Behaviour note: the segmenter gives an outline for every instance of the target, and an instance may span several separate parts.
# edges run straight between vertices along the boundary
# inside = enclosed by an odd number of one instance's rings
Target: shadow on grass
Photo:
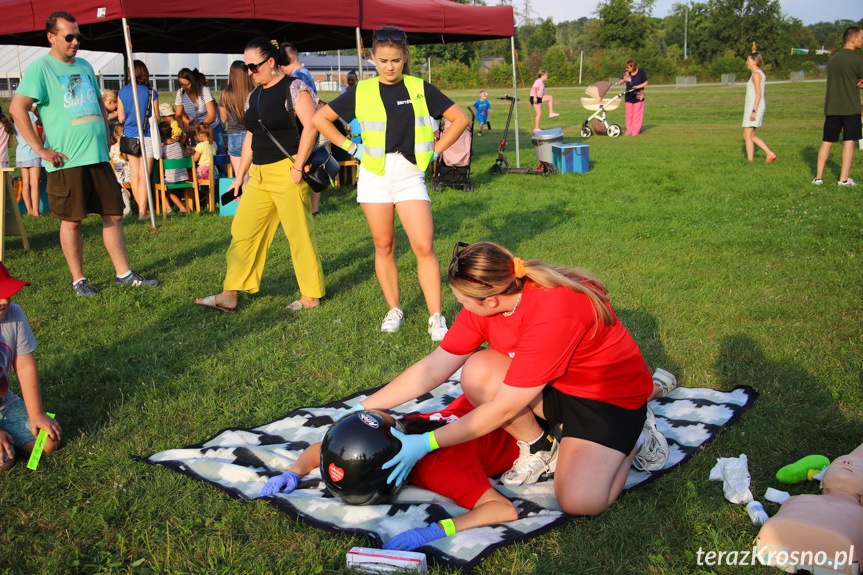
[[[793,462],[806,455],[820,453],[831,459],[854,450],[863,436],[863,422],[845,415],[834,392],[805,370],[803,366],[788,362],[776,362],[767,357],[756,340],[745,335],[730,335],[721,340],[716,365],[716,372],[719,378],[717,387],[727,391],[738,385],[749,385],[759,390],[760,396],[754,410],[743,419],[742,433],[734,435],[731,441],[736,445],[728,452],[748,453],[753,477],[759,468],[768,461],[770,466],[763,470],[764,475],[773,476],[780,466]]]
[[[665,347],[660,337],[660,331],[658,321],[652,314],[638,310],[633,310],[625,308],[614,308],[617,316],[633,337],[638,345],[644,358],[653,373],[658,366],[674,374],[679,378],[682,376],[682,370],[680,365],[668,355]]]

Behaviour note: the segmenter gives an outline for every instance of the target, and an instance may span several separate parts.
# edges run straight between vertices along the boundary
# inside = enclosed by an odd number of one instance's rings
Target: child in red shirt
[[[458,505],[471,511],[458,517],[400,533],[384,544],[383,548],[409,551],[436,539],[471,528],[518,519],[517,512],[513,504],[490,486],[488,478],[508,470],[519,453],[515,440],[501,428],[489,434],[453,448],[443,448],[418,463],[407,478],[409,482],[454,500]],[[289,493],[297,487],[300,479],[319,466],[321,442],[308,446],[288,472],[270,479],[262,490],[261,497],[280,492]],[[446,424],[463,416],[474,408],[463,394],[439,413],[406,416],[401,423],[410,426],[408,422],[423,419]],[[452,532],[445,532],[446,521],[451,521]],[[392,423],[391,415],[380,413],[383,417]]]

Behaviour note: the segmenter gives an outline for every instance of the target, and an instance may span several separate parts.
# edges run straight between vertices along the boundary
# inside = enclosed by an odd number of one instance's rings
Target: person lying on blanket
[[[394,469],[387,481],[401,483],[419,460],[436,449],[464,443],[502,428],[518,440],[519,458],[501,480],[508,484],[529,484],[555,469],[554,492],[564,512],[575,515],[598,515],[610,506],[622,491],[631,465],[648,473],[664,468],[669,454],[667,442],[659,432],[647,402],[670,391],[654,384],[637,344],[612,310],[605,285],[585,271],[543,264],[536,260],[525,262],[499,245],[487,242],[456,243],[447,275],[454,296],[464,306],[439,347],[361,403],[356,409],[389,409],[421,396],[443,383],[461,367],[461,387],[475,409],[451,424],[426,434],[405,436],[394,430],[402,444],[400,452],[382,467]],[[560,444],[543,430],[536,417],[546,421],[548,430],[563,425]],[[492,349],[477,349],[486,342]]]
[[[470,528],[516,520],[518,516],[514,505],[490,485],[488,477],[500,474],[510,468],[519,453],[515,439],[502,429],[497,429],[488,434],[453,448],[443,448],[422,459],[412,470],[408,477],[410,483],[454,500],[458,505],[471,511],[460,516],[435,522],[428,526],[409,530],[395,536],[383,545],[383,549],[410,551],[432,541]],[[269,479],[261,492],[261,497],[283,492],[289,493],[296,489],[301,478],[319,466],[321,442],[308,446],[288,472]],[[474,408],[463,394],[439,413],[406,416],[400,420],[408,432],[424,432],[431,428],[438,428],[465,415]],[[389,414],[377,412],[392,425],[394,420]]]

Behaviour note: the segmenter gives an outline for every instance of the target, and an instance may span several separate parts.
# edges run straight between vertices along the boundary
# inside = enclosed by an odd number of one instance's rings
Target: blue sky
[[[863,0],[780,0],[783,12],[787,15],[800,19],[804,24],[812,24],[823,21],[832,21],[840,19],[847,19],[858,20],[863,18]],[[599,0],[530,0],[532,10],[543,18],[551,17],[555,23],[577,19],[584,16],[593,17]],[[654,17],[663,17],[669,14],[674,3],[682,2],[682,0],[656,0],[653,13]],[[524,0],[513,0],[513,4],[517,10],[522,11],[524,7]]]

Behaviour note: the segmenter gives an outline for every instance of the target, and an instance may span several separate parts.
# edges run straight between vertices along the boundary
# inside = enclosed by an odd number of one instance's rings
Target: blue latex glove
[[[406,479],[414,465],[424,456],[432,451],[429,444],[428,434],[416,435],[406,435],[397,429],[393,428],[392,435],[401,441],[402,445],[401,450],[390,460],[380,467],[383,469],[395,468],[388,478],[386,483],[399,485]]]
[[[289,471],[281,475],[270,478],[261,491],[259,497],[274,495],[280,492],[290,493],[297,488],[300,478],[296,473]]]
[[[363,158],[364,152],[364,148],[362,143],[357,143],[356,145],[357,147],[355,152],[353,155],[356,160],[359,161]]]
[[[446,536],[444,531],[440,527],[436,522],[424,528],[417,528],[400,533],[385,543],[382,548],[388,550],[392,550],[411,551],[427,543]]]
[[[433,155],[431,161],[433,161],[439,158],[439,154],[437,152],[433,152]]]
[[[339,418],[341,418],[353,413],[364,411],[366,411],[366,409],[362,404],[361,402],[360,402],[343,413]]]

